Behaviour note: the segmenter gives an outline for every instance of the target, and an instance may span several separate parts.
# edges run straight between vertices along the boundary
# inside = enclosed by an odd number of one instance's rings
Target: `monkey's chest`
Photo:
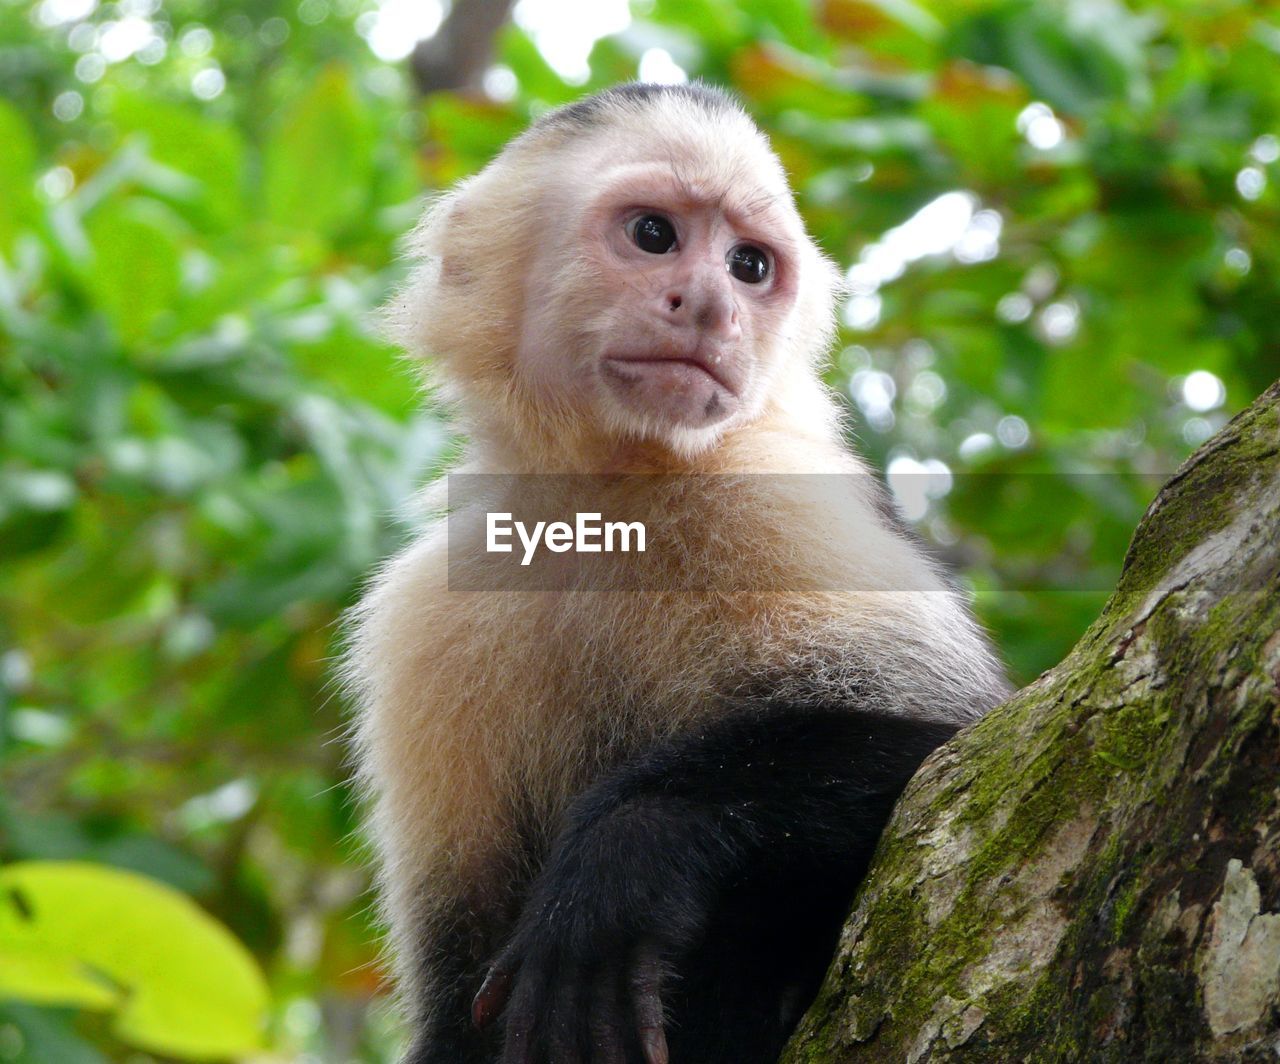
[[[528,773],[563,780],[566,788],[654,742],[723,713],[727,702],[742,697],[784,696],[828,684],[848,689],[848,678],[836,674],[856,659],[846,631],[813,629],[796,611],[777,604],[688,595],[600,594],[574,596],[572,601],[529,601],[527,614],[512,618],[508,635],[493,631],[492,654],[504,662],[499,671],[503,680],[485,711],[493,726],[516,738],[509,756],[528,765]],[[517,643],[517,628],[526,635]]]

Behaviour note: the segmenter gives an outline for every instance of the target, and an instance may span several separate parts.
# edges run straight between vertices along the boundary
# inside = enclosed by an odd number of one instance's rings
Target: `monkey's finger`
[[[592,992],[588,1022],[592,1064],[626,1064],[625,1033],[623,1017],[623,1003],[622,974],[620,968],[610,965],[599,972]]]
[[[535,1037],[534,1033],[536,1014],[532,1008],[512,1008],[508,1013],[501,1064],[534,1064]]]
[[[547,1054],[549,1064],[584,1064],[582,1040],[585,1036],[585,1026],[583,1022],[584,998],[588,992],[577,965],[567,965],[557,973],[554,988],[549,996],[549,1016],[544,1025],[547,1031]]]
[[[505,1009],[505,1026],[503,1051],[500,1058],[501,1064],[533,1064],[539,1057],[538,1052],[542,1034],[543,1020],[548,1010],[550,983],[545,969],[537,965],[523,965],[518,976],[514,978],[509,1000]]]
[[[638,951],[630,976],[630,987],[638,1033],[646,1064],[669,1064],[669,1055],[664,1026],[661,993],[663,974],[663,965],[657,951],[649,944],[642,944]]]
[[[471,1005],[471,1016],[474,1027],[478,1030],[482,1030],[495,1020],[501,1013],[509,998],[514,975],[511,969],[495,964],[488,972]]]

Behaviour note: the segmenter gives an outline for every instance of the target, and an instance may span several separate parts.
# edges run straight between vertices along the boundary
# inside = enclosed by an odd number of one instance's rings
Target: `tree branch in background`
[[[1280,1036],[1280,394],[1280,381],[1195,454],[1159,493],[1133,537],[1119,585],[1099,618],[1064,661],[933,756],[913,781],[888,828],[821,994],[788,1050],[786,1062],[1154,1060],[1271,1060]]]
[[[508,16],[515,0],[456,0],[436,34],[416,45],[410,57],[410,67],[418,90],[425,95],[433,92],[478,89],[484,72],[491,60],[494,38]]]

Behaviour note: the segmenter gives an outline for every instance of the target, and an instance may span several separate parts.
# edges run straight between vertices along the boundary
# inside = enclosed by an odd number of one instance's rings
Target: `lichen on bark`
[[[1196,453],[1161,490],[1135,533],[1119,584],[1101,615],[1065,660],[938,752],[923,768],[900,802],[846,928],[824,987],[784,1056],[784,1062],[1057,1061],[1274,1061],[1280,1058],[1280,381]]]

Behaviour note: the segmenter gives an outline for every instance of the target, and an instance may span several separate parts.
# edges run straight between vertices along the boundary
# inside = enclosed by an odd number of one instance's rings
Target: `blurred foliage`
[[[931,485],[915,517],[971,584],[1020,681],[1055,663],[1095,614],[1158,479],[1280,372],[1280,4],[1239,2],[1123,4],[1110,0],[825,0],[636,0],[628,28],[595,42],[585,85],[556,72],[530,0],[500,37],[488,94],[415,99],[404,70],[369,50],[381,16],[370,0],[0,0],[0,755],[0,859],[91,862],[140,873],[193,897],[249,947],[270,981],[269,1060],[388,1060],[393,1046],[340,739],[344,709],[327,682],[338,617],[367,571],[405,536],[405,500],[444,463],[449,434],[371,327],[369,316],[401,274],[395,243],[415,217],[421,193],[473,172],[540,110],[638,73],[676,69],[736,88],[775,140],[816,237],[850,272],[852,296],[830,382],[849,398],[861,447],[899,483]],[[99,1013],[0,1001],[0,1061],[141,1061]]]

